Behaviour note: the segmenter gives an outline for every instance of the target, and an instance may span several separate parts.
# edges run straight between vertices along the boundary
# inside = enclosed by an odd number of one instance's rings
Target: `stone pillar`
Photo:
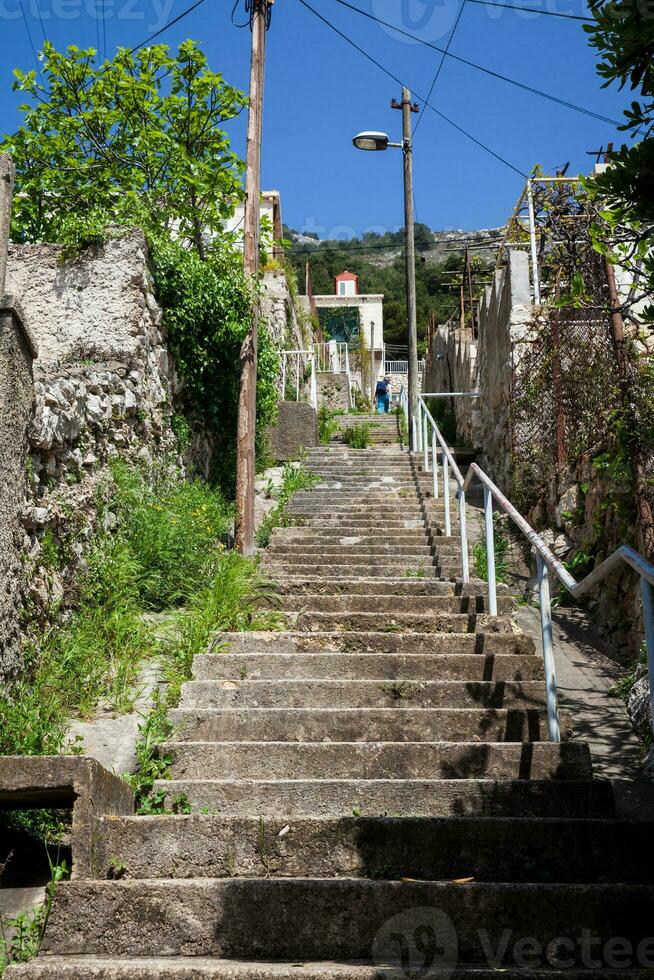
[[[21,559],[22,545],[22,530],[19,517],[24,498],[25,480],[25,467],[28,445],[27,432],[33,409],[34,394],[32,365],[37,353],[36,344],[26,324],[19,302],[4,293],[10,227],[14,172],[12,160],[4,154],[0,158],[0,680],[17,673],[21,665],[21,650],[19,626],[19,614],[23,568]]]

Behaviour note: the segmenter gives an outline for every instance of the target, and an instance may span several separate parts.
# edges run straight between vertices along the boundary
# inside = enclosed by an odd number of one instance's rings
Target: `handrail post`
[[[468,583],[470,578],[469,573],[469,564],[466,517],[466,496],[464,488],[460,487],[458,492],[459,502],[460,544],[461,542],[462,568],[462,579],[464,583]]]
[[[413,447],[420,453],[422,452],[422,418],[424,410],[422,406],[422,402],[418,398],[418,445]]]
[[[436,432],[434,428],[432,428],[431,448],[432,452],[433,482],[433,493],[434,499],[438,499],[439,495],[438,463],[437,450],[437,443]]]
[[[488,611],[491,616],[497,616],[497,598],[496,575],[495,556],[493,510],[493,499],[489,489],[484,484],[484,510],[487,565],[488,603]]]
[[[641,576],[641,586],[644,620],[646,650],[647,652],[648,672],[650,688],[652,729],[654,733],[654,586],[646,580],[644,576]]]
[[[443,450],[442,457],[444,489],[444,505],[445,527],[445,533],[446,537],[451,537],[450,499],[449,492],[449,463],[446,452]]]
[[[286,394],[286,371],[287,359],[286,352],[283,352],[282,359],[282,400],[285,400]]]
[[[429,473],[429,450],[428,427],[427,413],[423,412],[423,439],[424,461],[424,471]]]
[[[317,389],[316,366],[316,357],[315,352],[311,352],[311,404],[316,411],[318,406],[317,401]]]
[[[539,594],[545,675],[546,685],[548,730],[550,741],[556,743],[561,741],[558,709],[556,668],[553,649],[553,629],[551,609],[551,598],[548,568],[540,554],[537,557]]]

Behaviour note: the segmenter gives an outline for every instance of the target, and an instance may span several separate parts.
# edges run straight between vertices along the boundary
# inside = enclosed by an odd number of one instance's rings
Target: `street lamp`
[[[373,131],[365,131],[354,137],[353,144],[358,149],[366,151],[384,151],[390,148],[400,148],[404,153],[404,194],[406,250],[406,283],[408,334],[408,393],[409,413],[408,426],[411,450],[415,451],[417,447],[418,373],[417,346],[417,322],[415,260],[415,244],[413,190],[413,158],[411,112],[419,112],[419,107],[411,102],[411,96],[408,88],[403,88],[401,104],[393,100],[391,104],[392,108],[401,109],[403,114],[403,143],[392,143],[387,134]]]

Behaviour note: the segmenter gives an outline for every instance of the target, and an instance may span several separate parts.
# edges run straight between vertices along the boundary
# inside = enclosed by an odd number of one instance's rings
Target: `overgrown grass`
[[[339,428],[338,417],[344,415],[343,411],[329,409],[327,405],[322,405],[318,411],[319,440],[322,445],[327,445],[338,432]]]
[[[168,718],[168,711],[178,703],[182,686],[191,676],[194,656],[206,650],[212,633],[275,629],[281,621],[276,608],[278,601],[274,588],[261,574],[256,560],[247,559],[235,552],[227,552],[222,556],[211,582],[192,597],[187,607],[178,613],[172,637],[167,646],[162,661],[165,682],[164,693],[156,695],[154,708],[140,728],[140,738],[137,747],[138,769],[137,774],[126,776],[135,791],[138,812],[144,815],[163,812],[166,792],[154,789],[154,781],[166,778],[172,760],[159,748],[172,734],[172,726]]]
[[[179,606],[189,601],[211,581],[221,562],[230,512],[220,494],[201,482],[189,484],[164,470],[148,481],[140,472],[119,462],[113,469],[113,490],[101,518],[101,527],[115,523],[114,530],[101,533],[86,559],[86,566],[78,581],[79,597],[75,610],[54,617],[55,624],[30,637],[26,650],[26,669],[22,677],[0,693],[0,754],[41,755],[75,749],[67,743],[67,720],[72,717],[88,717],[102,699],[117,713],[130,712],[138,692],[136,682],[142,662],[162,652],[153,626],[144,620],[144,612]]]
[[[9,965],[28,962],[38,954],[51,911],[56,887],[62,881],[69,877],[70,871],[65,861],[52,860],[48,851],[48,859],[50,870],[50,880],[46,888],[45,902],[32,910],[19,913],[15,918],[4,920],[0,915],[0,979]]]
[[[284,464],[282,476],[282,486],[277,492],[277,504],[265,517],[256,534],[256,542],[259,548],[266,547],[275,528],[288,525],[288,518],[286,510],[288,503],[294,494],[299,491],[313,488],[320,482],[320,478],[306,470],[302,465]]]

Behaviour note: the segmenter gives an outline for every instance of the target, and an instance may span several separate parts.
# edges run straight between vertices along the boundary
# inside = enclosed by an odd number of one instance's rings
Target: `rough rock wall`
[[[20,603],[20,586],[22,575],[22,529],[20,525],[19,514],[25,490],[25,459],[28,445],[27,432],[33,409],[32,361],[36,350],[30,335],[22,327],[20,317],[13,308],[6,306],[6,298],[0,311],[0,485],[2,489],[0,496],[0,679],[14,674],[21,666],[18,610]]]
[[[523,252],[510,252],[508,266],[496,272],[493,283],[487,287],[479,309],[478,338],[474,339],[469,325],[462,328],[458,319],[450,321],[436,330],[431,355],[426,364],[426,389],[432,391],[482,392],[480,399],[464,398],[452,399],[460,441],[481,450],[484,468],[507,490],[510,470],[510,394],[514,359],[519,356],[519,346],[528,340],[532,311],[530,293],[528,258]]]
[[[262,313],[274,343],[281,350],[308,350],[314,341],[313,331],[309,315],[302,307],[300,303],[296,303],[289,287],[286,272],[282,269],[274,269],[265,272],[263,276]],[[289,379],[295,379],[296,363],[295,357],[287,360],[287,375]],[[309,362],[309,357],[302,355],[300,359],[300,371],[302,378]],[[301,380],[301,399],[307,400],[309,396],[309,385]],[[282,401],[286,393],[282,389],[282,379],[280,374],[279,389]]]
[[[480,391],[480,399],[453,399],[459,436],[480,450],[481,465],[511,497],[511,391],[514,371],[533,336],[534,312],[531,302],[527,254],[513,251],[508,267],[496,273],[493,284],[487,288],[479,310],[479,334],[476,343],[467,327],[462,330],[459,321],[451,321],[437,330],[427,368],[431,391]],[[592,463],[594,458],[612,448],[604,445],[585,455],[551,478],[547,492],[525,517],[537,528],[560,559],[569,561],[581,553],[594,555],[598,563],[624,542],[629,533],[622,516],[630,502],[630,490],[608,470]],[[637,577],[628,570],[610,577],[594,592],[589,601],[604,634],[619,649],[632,652],[640,644],[642,633],[642,607]],[[649,339],[640,328],[638,332],[643,351],[648,350]],[[578,576],[588,571],[581,566]]]
[[[7,279],[13,292],[18,293],[39,347],[31,396],[35,405],[28,433],[27,458],[23,455],[20,464],[23,474],[27,469],[26,491],[20,511],[26,574],[22,587],[37,616],[46,614],[50,603],[67,598],[68,590],[74,588],[75,567],[96,525],[98,493],[106,483],[108,461],[117,456],[149,465],[177,451],[177,442],[170,425],[178,385],[173,360],[167,349],[161,325],[162,314],[155,297],[148,269],[145,241],[141,232],[133,232],[73,261],[62,262],[59,245],[11,246]],[[55,567],[47,558],[55,547],[59,557]]]

